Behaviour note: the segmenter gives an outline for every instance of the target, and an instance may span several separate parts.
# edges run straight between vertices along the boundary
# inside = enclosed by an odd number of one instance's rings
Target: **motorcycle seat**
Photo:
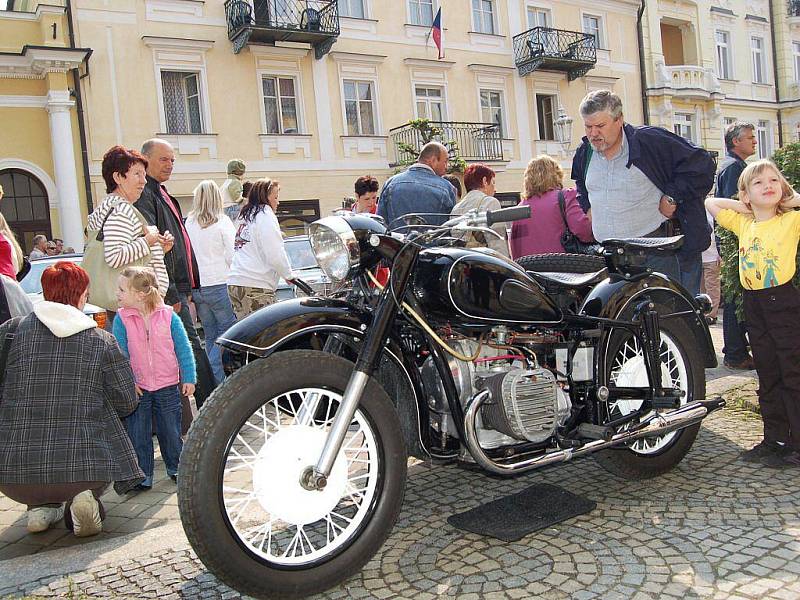
[[[599,270],[600,271],[585,273],[550,272],[530,271],[528,273],[536,279],[545,284],[554,284],[561,287],[574,288],[579,288],[590,285],[595,285],[608,277],[608,272],[606,268]]]
[[[684,235],[679,235],[670,237],[648,237],[636,238],[614,239],[608,239],[601,243],[606,250],[617,248],[640,251],[651,252],[660,252],[676,250],[682,246]]]

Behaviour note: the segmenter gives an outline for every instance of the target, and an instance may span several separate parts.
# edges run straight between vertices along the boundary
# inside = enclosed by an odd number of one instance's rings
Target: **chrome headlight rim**
[[[316,221],[309,226],[309,239],[316,258],[321,270],[332,280],[338,282],[347,280],[353,275],[360,262],[360,247],[354,231],[342,216],[328,216]],[[317,231],[321,228],[325,228],[333,232],[339,239],[347,258],[348,270],[345,276],[341,278],[327,268],[327,262],[320,259],[320,254],[315,243]]]

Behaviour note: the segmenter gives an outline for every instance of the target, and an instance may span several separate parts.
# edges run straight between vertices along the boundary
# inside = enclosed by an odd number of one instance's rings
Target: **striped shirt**
[[[112,268],[117,269],[151,254],[149,265],[154,270],[162,297],[166,294],[169,283],[169,279],[164,260],[163,248],[158,244],[149,247],[144,236],[144,228],[146,224],[132,205],[119,196],[108,195],[88,218],[88,229],[97,230],[103,227],[104,239],[103,246],[106,263]],[[112,212],[103,226],[103,221],[111,210]]]

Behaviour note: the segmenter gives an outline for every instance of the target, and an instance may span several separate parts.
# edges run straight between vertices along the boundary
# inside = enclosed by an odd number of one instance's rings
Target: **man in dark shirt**
[[[746,166],[745,160],[756,153],[757,140],[753,124],[738,121],[731,124],[726,128],[725,139],[727,154],[724,160],[720,162],[716,185],[716,197],[731,198],[738,192],[738,178]],[[748,345],[745,335],[744,324],[737,319],[735,308],[735,303],[726,301],[724,306],[723,313],[724,365],[734,370],[751,370],[755,368],[752,356],[748,353]]]
[[[142,147],[142,153],[148,160],[146,185],[139,199],[134,205],[151,225],[156,225],[161,235],[165,253],[165,263],[170,282],[164,301],[172,307],[180,317],[190,339],[197,367],[198,381],[195,392],[198,409],[215,387],[214,380],[208,359],[192,321],[188,304],[191,299],[192,290],[200,287],[198,267],[189,237],[184,227],[181,209],[177,200],[167,192],[164,184],[171,176],[175,159],[173,147],[164,140],[155,138],[145,142]]]

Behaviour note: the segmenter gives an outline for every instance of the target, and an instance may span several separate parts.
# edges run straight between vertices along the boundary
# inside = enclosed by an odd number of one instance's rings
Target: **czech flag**
[[[438,59],[444,58],[443,41],[443,33],[441,23],[441,8],[440,6],[433,21],[431,31],[434,42],[438,50]]]

